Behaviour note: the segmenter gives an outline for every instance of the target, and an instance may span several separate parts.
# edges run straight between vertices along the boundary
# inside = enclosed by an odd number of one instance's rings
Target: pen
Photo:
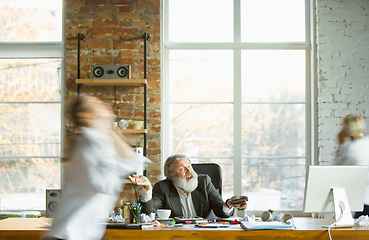
[[[208,225],[205,223],[201,224],[196,224],[195,227],[206,228],[218,228],[218,226],[216,225]]]

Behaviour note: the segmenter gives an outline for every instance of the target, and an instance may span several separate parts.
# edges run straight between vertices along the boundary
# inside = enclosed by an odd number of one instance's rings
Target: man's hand
[[[232,204],[231,201],[232,200],[244,198],[246,198],[246,196],[233,196],[232,198],[228,199],[226,203],[225,202],[225,206],[227,206],[242,209],[247,207],[247,203],[246,200],[240,203],[236,204]]]
[[[152,188],[150,181],[144,176],[140,176],[133,174],[132,176],[128,176],[129,179],[132,183],[137,185],[138,186],[142,186],[147,190],[153,189]]]

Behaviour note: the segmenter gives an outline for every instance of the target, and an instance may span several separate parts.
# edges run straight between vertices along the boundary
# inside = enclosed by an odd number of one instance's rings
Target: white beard
[[[173,180],[174,185],[175,185],[180,188],[188,192],[192,192],[193,191],[197,188],[198,184],[198,177],[196,172],[191,172],[193,173],[188,174],[183,178],[176,176],[175,177]],[[188,183],[186,180],[187,176],[188,177],[191,176],[192,176],[192,178]]]

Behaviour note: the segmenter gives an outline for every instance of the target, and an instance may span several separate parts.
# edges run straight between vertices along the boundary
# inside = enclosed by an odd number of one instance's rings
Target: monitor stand
[[[351,212],[346,193],[344,188],[342,188],[332,187],[330,193],[330,197],[328,198],[329,200],[333,194],[334,211],[335,213],[335,219],[336,221],[333,227],[337,228],[352,227],[354,226],[354,220],[352,216]],[[325,227],[330,227],[328,226],[322,226]]]

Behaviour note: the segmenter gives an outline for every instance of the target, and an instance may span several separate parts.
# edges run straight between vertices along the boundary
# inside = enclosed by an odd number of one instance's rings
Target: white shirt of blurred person
[[[146,177],[134,175],[129,177],[132,183],[136,184],[144,187],[140,190],[140,194],[142,205],[142,212],[156,212],[156,210],[162,208],[167,209],[171,209],[171,217],[193,217],[198,216],[207,218],[212,209],[217,217],[228,217],[232,215],[234,208],[245,208],[247,205],[246,201],[239,204],[232,204],[229,200],[241,198],[245,196],[234,196],[224,202],[221,196],[211,182],[210,178],[206,175],[200,174],[199,176],[193,169],[190,160],[185,156],[181,154],[176,154],[169,157],[166,161],[164,167],[164,173],[167,178],[155,184],[153,190],[150,182]]]
[[[364,118],[362,114],[358,115],[352,115],[350,114],[342,117],[342,129],[338,136],[338,140],[339,144],[334,161],[334,164],[339,165],[360,165],[369,166],[369,141],[368,137],[364,136],[365,124]],[[367,184],[365,193],[364,204],[364,212],[357,212],[354,217],[357,218],[362,215],[369,215],[369,174],[368,172],[367,180]]]
[[[94,97],[83,95],[79,96],[73,107],[72,112],[73,117],[76,124],[80,129],[81,133],[73,140],[67,163],[69,165],[67,169],[61,196],[61,201],[52,224],[51,230],[44,235],[45,239],[86,240],[101,240],[105,232],[105,228],[102,223],[107,222],[109,215],[115,204],[118,194],[123,188],[122,182],[121,178],[125,178],[134,171],[142,159],[142,156],[137,155],[124,140],[124,136],[113,131],[111,123],[115,117],[113,110],[106,104]]]

